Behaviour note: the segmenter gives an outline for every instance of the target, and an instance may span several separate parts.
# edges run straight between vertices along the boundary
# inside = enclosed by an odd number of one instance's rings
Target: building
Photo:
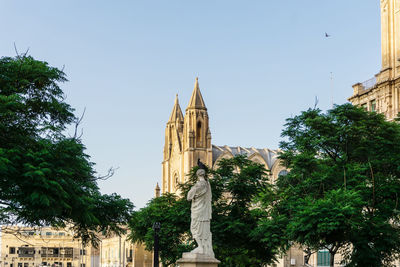
[[[132,244],[128,239],[128,234],[120,236],[116,236],[106,237],[102,238],[100,245],[100,267],[153,267],[153,256],[152,251],[145,250],[143,245],[138,243]]]
[[[239,154],[245,154],[252,160],[264,164],[267,169],[271,170],[271,177],[274,182],[278,176],[287,172],[280,164],[277,158],[277,150],[221,146],[213,145],[211,131],[209,127],[209,118],[206,106],[200,91],[198,79],[196,78],[194,89],[184,116],[179,104],[178,97],[176,97],[172,112],[167,123],[165,133],[165,141],[162,166],[162,192],[177,192],[177,183],[186,181],[186,176],[191,168],[196,165],[198,159],[214,169],[221,158],[229,158]],[[400,111],[400,0],[381,0],[381,40],[382,66],[381,71],[372,78],[364,82],[353,85],[354,93],[349,99],[352,104],[362,106],[367,110],[383,113],[388,120],[393,120]],[[278,263],[271,265],[276,267],[297,266],[304,266],[304,253],[301,248],[293,247],[288,252]],[[321,250],[310,255],[309,266],[316,267],[329,266],[330,256],[327,250]],[[341,257],[340,253],[335,256],[335,266],[340,266]]]
[[[220,160],[224,158],[230,158],[239,155],[247,155],[249,159],[262,164],[270,171],[272,180],[276,179],[278,175],[286,172],[283,166],[280,165],[277,156],[278,151],[265,148],[260,149],[252,148],[222,146],[212,145],[211,140],[212,140],[211,131],[209,127],[209,118],[206,106],[200,90],[198,79],[196,78],[193,92],[188,105],[184,117],[177,96],[170,116],[166,126],[165,135],[165,142],[163,154],[162,171],[162,193],[169,192],[177,192],[176,185],[185,181],[191,168],[197,165],[198,159],[210,167],[215,168]]]
[[[371,79],[364,82],[353,85],[353,95],[348,99],[352,104],[361,106],[368,110],[383,113],[388,120],[393,120],[400,111],[400,24],[400,0],[381,0],[381,54],[382,64],[380,72]]]
[[[25,227],[12,227],[2,226],[1,233],[1,250],[0,267],[42,267],[46,266],[57,267],[98,267],[99,255],[98,250],[90,246],[84,246],[80,240],[73,237],[73,233],[64,229],[56,229],[48,227],[37,229]]]
[[[188,174],[192,167],[197,166],[198,159],[212,168],[216,168],[220,159],[231,158],[237,155],[246,155],[252,161],[263,164],[266,169],[270,170],[270,177],[274,182],[279,175],[284,175],[288,171],[279,163],[278,154],[278,150],[274,150],[266,148],[253,148],[223,146],[213,145],[211,142],[212,138],[209,126],[209,118],[206,106],[200,90],[198,79],[196,77],[194,88],[184,116],[181,109],[177,96],[170,116],[166,126],[165,134],[164,159],[162,163],[162,193],[168,192],[177,193],[177,187],[178,183],[185,182]],[[278,263],[271,265],[275,267],[282,267],[286,266],[297,267],[304,266],[304,254],[302,250],[295,246],[293,246],[284,257],[282,257]]]

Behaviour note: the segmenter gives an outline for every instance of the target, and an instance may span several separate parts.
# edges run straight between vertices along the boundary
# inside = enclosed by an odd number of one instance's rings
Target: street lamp
[[[153,266],[155,267],[159,267],[159,232],[161,228],[161,226],[160,222],[156,222],[153,224],[154,236],[154,256],[153,260],[154,264]]]

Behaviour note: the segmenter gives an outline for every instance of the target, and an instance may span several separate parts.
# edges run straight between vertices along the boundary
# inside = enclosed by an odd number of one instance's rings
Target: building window
[[[81,262],[80,267],[85,267],[85,263],[82,263]]]
[[[360,106],[366,111],[368,110],[367,105],[367,103],[365,103]]]
[[[9,254],[15,254],[16,252],[16,251],[15,247],[10,247],[9,250]]]
[[[72,267],[72,263],[71,262],[67,262],[67,267]]]
[[[201,137],[202,127],[200,120],[197,124],[196,134],[196,138],[197,146],[201,146],[202,145],[201,142],[202,135]]]
[[[29,263],[24,263],[24,267],[29,267]]]
[[[371,100],[373,101],[370,101],[371,112],[376,112],[376,100]]]
[[[326,250],[322,250],[318,251],[317,258],[317,267],[321,267],[330,266],[330,256],[329,251],[325,249]]]
[[[174,178],[175,187],[176,189],[179,183],[179,180],[178,175],[179,174],[175,173]]]
[[[22,267],[22,263],[18,263],[18,267]]]
[[[80,251],[80,255],[86,255],[86,250],[85,249],[81,249]]]

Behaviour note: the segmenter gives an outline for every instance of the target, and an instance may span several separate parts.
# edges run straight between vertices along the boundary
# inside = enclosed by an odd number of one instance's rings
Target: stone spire
[[[157,182],[155,189],[155,197],[160,197],[160,188],[158,183]]]
[[[171,114],[168,122],[183,121],[183,114],[180,107],[178,98],[178,94],[176,94],[175,103]]]
[[[200,91],[198,80],[198,77],[196,77],[194,88],[191,98],[188,105],[187,109],[205,109],[206,111],[206,108],[202,95]]]

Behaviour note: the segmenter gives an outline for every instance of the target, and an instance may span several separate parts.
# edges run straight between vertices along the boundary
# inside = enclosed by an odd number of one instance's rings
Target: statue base
[[[204,254],[194,253],[186,252],[188,253],[183,253],[182,258],[177,261],[178,266],[181,267],[217,267],[220,262],[220,261],[212,257],[208,256]]]

